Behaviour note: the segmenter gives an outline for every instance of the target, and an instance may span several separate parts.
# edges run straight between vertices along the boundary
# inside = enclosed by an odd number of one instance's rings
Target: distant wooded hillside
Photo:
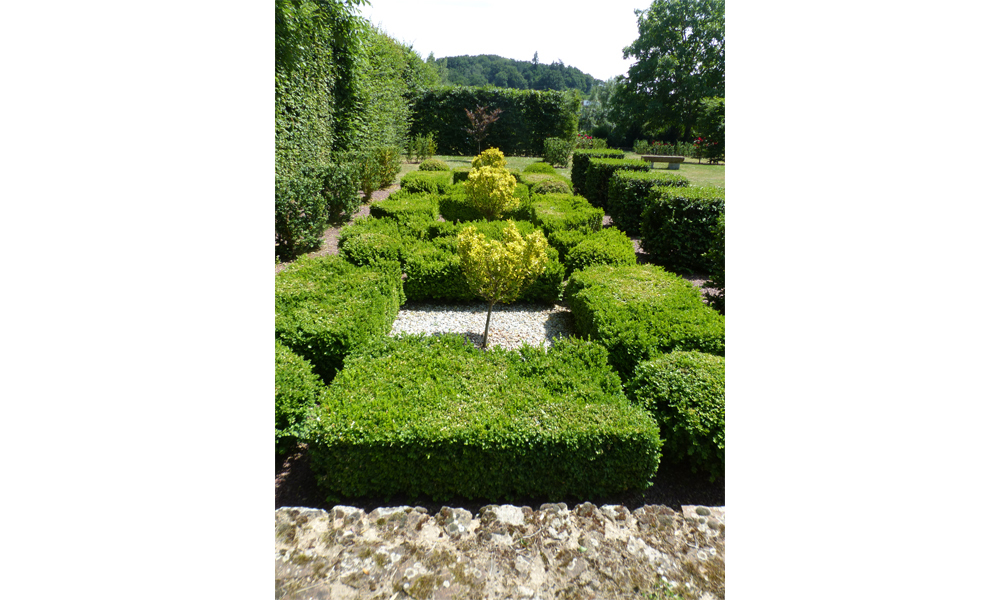
[[[473,86],[493,85],[499,87],[522,89],[563,91],[571,89],[579,90],[583,94],[589,94],[598,80],[574,67],[564,65],[561,60],[547,65],[538,62],[536,53],[533,61],[520,61],[493,55],[459,56],[435,58],[431,52],[426,61],[439,69],[440,84],[445,85]]]

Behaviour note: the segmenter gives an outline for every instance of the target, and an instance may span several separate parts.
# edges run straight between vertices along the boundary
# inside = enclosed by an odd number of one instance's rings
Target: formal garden
[[[724,101],[709,94],[688,104],[698,114],[636,134],[623,146],[580,126],[587,114],[577,93],[503,88],[436,85],[431,68],[409,49],[351,13],[351,3],[323,2],[319,13],[296,12],[296,3],[280,3],[276,18],[275,327],[275,467],[295,456],[307,462],[311,505],[421,502],[425,504],[617,500],[637,506],[652,489],[678,482],[706,493],[651,496],[662,504],[725,504]],[[450,328],[399,327],[403,315],[441,313],[444,307],[482,320]],[[504,337],[497,325],[512,305],[539,336]],[[337,252],[311,256],[333,233]]]

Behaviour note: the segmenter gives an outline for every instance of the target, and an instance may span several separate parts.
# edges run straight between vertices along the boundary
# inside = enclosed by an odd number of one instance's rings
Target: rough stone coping
[[[301,507],[286,507],[275,510],[275,596],[289,600],[406,600],[413,598],[420,600],[563,600],[567,598],[635,598],[636,592],[646,595],[682,588],[686,597],[710,600],[725,598],[725,507],[683,506],[681,515],[666,506],[646,505],[631,511],[615,504],[598,507],[587,501],[570,510],[566,503],[542,504],[538,510],[510,505],[491,505],[481,508],[477,517],[466,509],[443,507],[434,517],[423,507],[401,506],[375,509],[370,513],[351,506],[334,506],[330,511]]]
[[[642,159],[651,162],[658,162],[677,163],[684,162],[685,157],[681,156],[652,155],[651,155],[642,155]]]

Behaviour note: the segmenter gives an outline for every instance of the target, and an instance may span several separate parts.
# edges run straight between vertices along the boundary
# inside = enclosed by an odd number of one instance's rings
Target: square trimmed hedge
[[[649,413],[626,399],[619,377],[608,367],[606,350],[599,345],[579,340],[559,340],[548,350],[526,347],[517,352],[498,350],[483,352],[456,334],[440,336],[406,336],[380,339],[348,358],[345,367],[321,397],[317,423],[309,442],[309,457],[320,486],[337,497],[427,495],[438,501],[458,496],[495,501],[526,496],[557,500],[572,496],[583,499],[648,488],[660,461],[659,428]]]
[[[325,382],[329,382],[343,365],[344,358],[358,346],[389,333],[405,297],[398,262],[384,262],[372,267],[359,267],[338,256],[302,258],[275,275],[275,339],[313,364],[315,371]]]
[[[641,226],[643,249],[658,263],[674,271],[689,272],[705,272],[712,268],[712,261],[705,255],[711,251],[715,240],[718,220],[725,210],[725,189],[710,187],[662,187],[654,190],[642,215]]]
[[[444,194],[448,186],[453,185],[453,175],[451,171],[421,171],[412,171],[402,176],[401,181],[401,190],[412,193],[421,193]]]
[[[641,236],[641,216],[648,203],[650,195],[655,188],[664,186],[689,187],[688,179],[682,175],[666,173],[662,171],[641,171],[619,170],[614,173],[608,186],[607,212],[617,227],[632,237]]]
[[[640,159],[608,159],[594,158],[589,161],[586,176],[584,194],[593,205],[606,208],[608,199],[608,192],[610,181],[615,172],[624,170],[645,172],[650,170],[650,164]]]
[[[431,193],[418,193],[396,192],[380,202],[375,202],[370,205],[370,215],[377,218],[388,217],[400,222],[415,220],[436,220],[439,214],[439,195]],[[436,173],[429,170],[427,173]]]
[[[611,363],[625,380],[629,380],[637,364],[660,354],[678,350],[690,350],[725,356],[725,318],[703,303],[699,290],[688,281],[655,265],[638,265],[626,267],[595,266],[573,273],[566,286],[564,297],[573,314],[577,334],[582,337],[589,337],[608,348]]]
[[[625,152],[621,150],[611,149],[579,149],[574,151],[572,160],[571,175],[571,180],[575,193],[584,194],[586,186],[586,178],[589,162],[592,158],[608,158],[625,159]]]
[[[588,202],[586,198],[569,194],[548,194],[534,199],[530,207],[530,220],[548,236],[556,231],[572,229],[578,229],[590,232],[596,232],[601,229],[604,215],[603,209],[595,207]]]

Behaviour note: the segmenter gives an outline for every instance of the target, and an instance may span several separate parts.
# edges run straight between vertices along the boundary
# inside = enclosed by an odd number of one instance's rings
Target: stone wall
[[[682,514],[661,506],[644,506],[632,512],[621,506],[598,507],[586,502],[571,510],[561,503],[542,505],[539,510],[508,505],[483,507],[476,517],[466,510],[444,507],[434,516],[421,507],[379,508],[368,514],[358,508],[338,506],[329,511],[305,508],[282,508],[275,511],[275,597],[289,600],[364,599],[490,599],[557,600],[631,598],[722,600],[725,595],[725,507],[682,507]]]

